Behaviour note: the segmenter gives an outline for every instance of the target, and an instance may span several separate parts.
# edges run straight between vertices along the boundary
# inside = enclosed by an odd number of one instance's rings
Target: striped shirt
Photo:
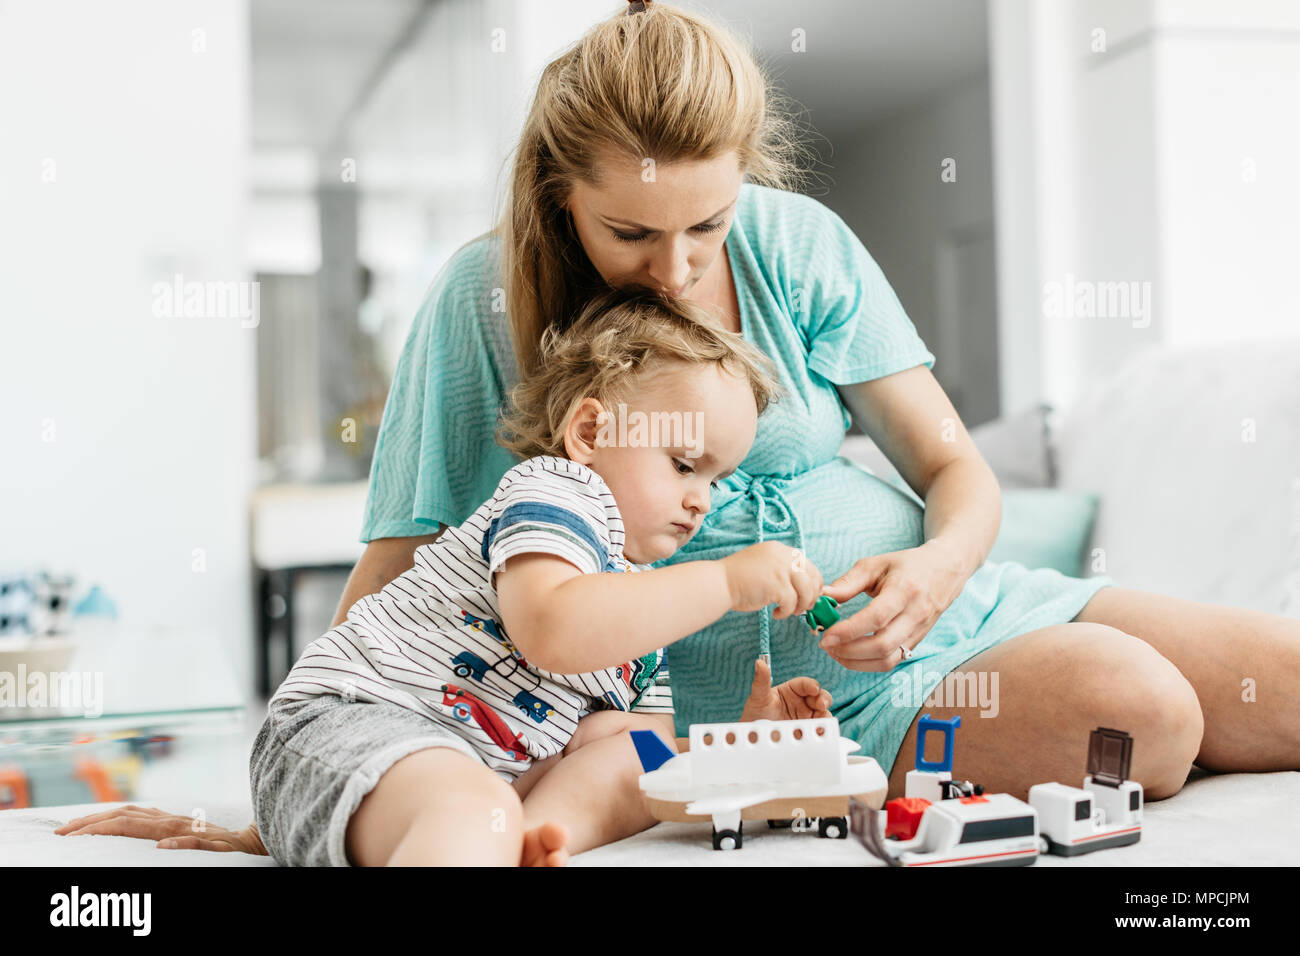
[[[588,574],[644,570],[624,558],[625,531],[615,499],[602,478],[587,466],[561,457],[541,456],[519,463],[505,474],[492,497],[458,527],[449,527],[435,542],[416,548],[414,566],[379,591],[356,602],[343,622],[309,645],[273,696],[271,702],[334,695],[351,700],[392,702],[438,721],[471,742],[491,768],[521,774],[535,760],[558,754],[571,739],[582,716],[599,709],[671,713],[673,708],[662,649],[604,670],[580,674],[555,674],[530,665],[512,644],[501,621],[492,576],[511,556],[534,553],[554,554]]]

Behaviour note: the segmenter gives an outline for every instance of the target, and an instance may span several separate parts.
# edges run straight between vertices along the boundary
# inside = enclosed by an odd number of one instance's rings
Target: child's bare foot
[[[554,823],[544,823],[524,833],[520,866],[566,866],[569,858],[567,847],[568,833],[562,825]]]

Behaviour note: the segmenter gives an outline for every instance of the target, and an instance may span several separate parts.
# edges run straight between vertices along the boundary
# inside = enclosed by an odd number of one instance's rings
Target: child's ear
[[[570,419],[565,432],[564,440],[567,456],[570,460],[589,465],[594,458],[594,450],[601,445],[609,443],[605,437],[609,417],[598,400],[592,397],[586,397],[580,402]]]

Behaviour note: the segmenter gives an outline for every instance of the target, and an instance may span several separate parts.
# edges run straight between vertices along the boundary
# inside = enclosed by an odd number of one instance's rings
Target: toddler
[[[639,772],[632,746],[603,749],[600,769],[578,758],[588,744],[643,726],[673,740],[672,705],[662,647],[703,628],[730,610],[752,611],[777,602],[777,617],[804,612],[821,593],[820,573],[785,545],[768,541],[720,559],[648,569],[690,540],[710,507],[710,489],[737,468],[753,443],[758,416],[778,392],[761,353],[690,306],[647,292],[613,291],[591,304],[568,329],[544,336],[538,372],[516,387],[498,438],[525,460],[506,472],[493,495],[462,524],[416,550],[414,566],[378,592],[355,602],[344,621],[309,646],[273,696],[251,758],[255,810],[262,840],[281,863],[448,862],[444,854],[422,850],[413,824],[378,855],[348,823],[382,775],[406,755],[429,748],[453,749],[513,786],[522,802],[518,860],[548,864],[650,824],[632,787]],[[758,685],[742,719],[825,714],[831,701],[810,678],[798,678],[773,691]],[[464,841],[500,845],[501,835],[466,833]]]

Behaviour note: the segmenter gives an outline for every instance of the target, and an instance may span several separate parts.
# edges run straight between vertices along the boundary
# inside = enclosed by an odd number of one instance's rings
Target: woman
[[[673,561],[716,557],[759,540],[778,539],[801,549],[829,580],[845,618],[818,639],[799,621],[736,613],[668,649],[679,733],[701,719],[735,719],[751,684],[755,655],[770,652],[772,681],[808,673],[831,692],[840,725],[890,772],[890,795],[899,795],[914,752],[916,720],[924,697],[959,667],[986,695],[968,705],[926,707],[936,718],[963,715],[954,773],[1021,797],[1037,782],[1081,777],[1088,731],[1100,725],[1130,730],[1135,739],[1131,774],[1154,800],[1177,793],[1193,763],[1221,772],[1300,768],[1300,697],[1280,692],[1243,707],[1239,695],[1243,675],[1293,688],[1300,677],[1300,621],[1121,589],[1108,578],[1078,579],[986,559],[1000,523],[1000,488],[929,369],[934,362],[874,261],[842,221],[817,201],[787,190],[797,179],[792,130],[773,108],[762,75],[745,49],[723,29],[659,3],[637,5],[597,27],[545,69],[517,151],[507,212],[499,228],[459,249],[434,283],[409,335],[386,408],[374,459],[363,537],[368,546],[351,576],[335,617],[412,566],[414,550],[468,515],[515,460],[492,440],[499,404],[520,370],[530,368],[542,329],[569,320],[589,296],[607,284],[653,287],[705,306],[775,360],[789,394],[763,417],[751,454],[717,492],[707,523]],[[128,807],[71,822],[60,831],[180,838],[171,845],[261,852],[255,829],[192,836],[189,819]],[[837,456],[851,413],[895,465],[925,505]]]

